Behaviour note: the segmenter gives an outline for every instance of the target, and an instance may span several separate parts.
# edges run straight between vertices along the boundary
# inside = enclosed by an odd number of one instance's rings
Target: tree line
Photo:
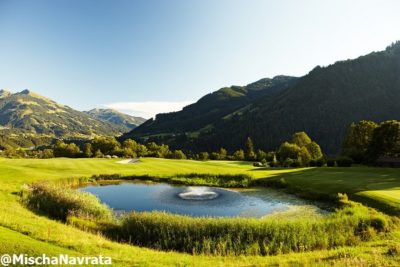
[[[394,120],[385,121],[379,124],[372,121],[363,120],[359,122],[351,124],[343,144],[342,154],[347,156],[354,160],[356,163],[373,164],[381,157],[385,157],[400,158],[400,121]]]
[[[97,137],[89,141],[79,144],[62,140],[56,140],[53,145],[34,150],[16,150],[3,152],[3,155],[11,157],[25,157],[48,158],[56,157],[85,158],[121,157],[126,158],[149,157],[177,159],[214,160],[223,160],[254,161],[256,166],[264,166],[275,167],[280,166],[289,167],[312,166],[322,166],[324,163],[324,158],[320,146],[314,141],[304,132],[294,133],[291,139],[284,143],[275,151],[264,151],[260,149],[256,149],[251,138],[247,138],[243,145],[243,148],[230,152],[223,148],[213,152],[205,151],[193,154],[189,151],[173,150],[167,145],[150,142],[143,144],[131,139],[127,139],[122,142],[113,137]]]

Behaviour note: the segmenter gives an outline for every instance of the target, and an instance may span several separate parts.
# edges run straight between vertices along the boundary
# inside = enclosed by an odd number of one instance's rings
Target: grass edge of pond
[[[310,225],[304,220],[299,220],[285,225],[286,229],[281,228],[283,224],[277,224],[264,233],[264,238],[262,242],[251,237],[260,229],[259,219],[253,219],[231,218],[227,219],[215,218],[195,218],[179,215],[165,214],[157,212],[143,213],[133,213],[120,220],[110,219],[106,213],[98,212],[104,208],[97,198],[97,202],[70,188],[85,184],[102,181],[150,180],[157,182],[169,182],[187,185],[203,185],[224,187],[223,184],[233,187],[236,182],[245,187],[243,181],[247,181],[247,186],[258,184],[247,175],[213,175],[201,174],[199,179],[194,179],[196,174],[191,174],[190,179],[185,174],[164,178],[145,175],[137,176],[122,176],[117,175],[99,175],[88,178],[80,178],[62,179],[55,182],[41,182],[42,187],[41,196],[43,196],[43,189],[47,195],[45,200],[38,205],[36,201],[41,198],[32,198],[35,190],[26,190],[22,193],[24,204],[40,213],[66,222],[84,230],[102,234],[113,240],[164,250],[173,250],[197,254],[228,255],[268,255],[291,252],[296,252],[335,247],[369,240],[379,233],[391,230],[395,225],[390,217],[360,204],[349,201],[345,195],[330,196],[323,196],[322,200],[329,201],[335,206],[337,216],[339,213],[336,224],[344,227],[342,232],[347,234],[337,239],[330,240],[325,239],[320,242],[314,243],[317,239],[312,229],[324,229],[319,233],[329,233],[333,236],[338,229],[320,219],[314,225]],[[290,191],[290,187],[282,181],[275,182],[271,180],[270,187],[283,188]],[[129,225],[134,228],[143,225],[147,225],[142,234],[129,231]],[[275,233],[282,238],[279,243],[275,238],[274,245],[270,245],[267,236],[271,237]],[[307,244],[298,245],[300,238],[313,237]],[[48,213],[57,206],[61,214],[56,215]],[[295,229],[299,231],[293,231],[289,233],[301,232],[301,235],[287,235],[288,229]],[[148,241],[150,236],[154,236],[156,231],[161,239]],[[362,214],[352,224],[348,224],[355,214]],[[212,236],[212,228],[218,228],[220,235]],[[240,240],[232,239],[234,233],[242,233]],[[228,229],[234,228],[236,232],[222,231],[221,224]],[[179,247],[174,240],[179,240],[183,246]],[[167,235],[163,235],[158,229],[163,229]],[[158,218],[163,218],[157,220],[157,224],[150,223]],[[282,249],[282,242],[289,245]],[[304,231],[304,225],[308,225],[308,231]],[[228,178],[227,181],[217,181]],[[189,229],[196,229],[195,233]],[[328,228],[323,228],[324,224]]]

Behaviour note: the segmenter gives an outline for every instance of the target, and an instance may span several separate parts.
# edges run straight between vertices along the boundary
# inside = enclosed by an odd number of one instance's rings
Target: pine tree
[[[255,160],[256,159],[256,155],[254,151],[254,146],[251,138],[249,137],[248,137],[245,144],[245,159],[251,161]]]

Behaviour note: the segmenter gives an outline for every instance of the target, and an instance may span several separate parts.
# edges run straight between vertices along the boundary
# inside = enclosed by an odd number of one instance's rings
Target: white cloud
[[[120,102],[105,104],[105,107],[113,109],[136,116],[140,116],[146,118],[150,118],[154,116],[159,113],[164,113],[181,110],[183,107],[193,103],[193,101],[168,102],[161,101],[148,101],[144,102]]]

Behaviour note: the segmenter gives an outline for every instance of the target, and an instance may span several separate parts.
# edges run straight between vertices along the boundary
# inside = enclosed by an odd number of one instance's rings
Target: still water
[[[90,185],[79,189],[96,195],[99,199],[117,212],[142,211],[164,211],[172,213],[200,217],[204,216],[221,217],[261,217],[279,211],[284,211],[294,206],[310,205],[304,201],[291,195],[277,191],[265,189],[230,190],[218,188],[199,186],[177,186],[161,183],[152,184],[142,183],[125,182],[120,184]]]

